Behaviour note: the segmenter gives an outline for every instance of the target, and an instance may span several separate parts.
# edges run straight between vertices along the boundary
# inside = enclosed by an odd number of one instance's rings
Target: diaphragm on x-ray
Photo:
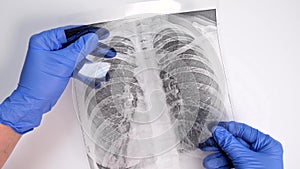
[[[92,26],[107,28],[111,34],[107,39],[99,41],[112,47],[118,52],[115,58],[105,58],[97,54],[97,49],[86,58],[90,63],[104,65],[110,79],[101,83],[101,88],[96,89],[76,79],[73,84],[73,94],[78,115],[82,130],[87,153],[91,169],[172,169],[201,168],[202,160],[204,155],[198,148],[199,143],[203,142],[211,136],[210,129],[220,121],[227,119],[230,111],[224,73],[219,50],[215,10],[208,10],[183,13],[162,15],[151,15],[96,24]],[[97,80],[97,67],[92,67],[92,76]]]

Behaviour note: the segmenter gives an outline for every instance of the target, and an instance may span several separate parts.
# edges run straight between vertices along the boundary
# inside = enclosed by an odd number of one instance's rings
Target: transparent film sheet
[[[92,26],[107,28],[111,34],[107,39],[99,41],[112,47],[118,52],[115,58],[105,58],[97,53],[98,48],[88,56],[86,65],[80,66],[80,70],[74,76],[84,75],[94,79],[93,84],[102,79],[101,88],[94,88],[76,79],[73,80],[73,93],[74,105],[77,112],[82,130],[91,169],[163,169],[170,168],[174,169],[201,168],[202,160],[205,154],[198,149],[198,144],[211,137],[210,129],[220,121],[227,120],[232,117],[226,84],[225,76],[220,55],[217,32],[216,15],[216,10],[207,10],[174,14],[139,16],[135,18],[126,19],[96,24]],[[109,81],[103,80],[109,75]]]

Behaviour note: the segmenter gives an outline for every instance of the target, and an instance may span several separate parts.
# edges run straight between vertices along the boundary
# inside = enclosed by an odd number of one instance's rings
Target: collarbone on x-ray
[[[102,23],[95,26],[104,27],[110,31],[110,35],[107,39],[99,41],[114,48],[117,52],[117,56],[113,58],[106,58],[98,56],[97,49],[87,57],[91,62],[103,62],[110,63],[109,74],[110,80],[102,83],[101,88],[95,89],[77,80],[74,81],[73,90],[79,119],[81,124],[91,169],[171,169],[201,168],[201,162],[203,155],[198,148],[199,144],[211,136],[210,128],[214,126],[217,122],[226,118],[226,109],[223,103],[226,97],[223,71],[219,58],[219,50],[215,17],[215,10],[203,11],[176,14],[148,16],[139,19],[134,18]]]

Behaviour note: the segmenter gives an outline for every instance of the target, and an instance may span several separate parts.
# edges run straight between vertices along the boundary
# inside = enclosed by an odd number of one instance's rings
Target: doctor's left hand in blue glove
[[[68,26],[45,31],[32,36],[30,40],[26,58],[17,88],[12,93],[9,97],[4,100],[0,107],[0,162],[3,161],[2,152],[7,152],[4,142],[6,142],[7,133],[1,130],[10,128],[20,135],[28,132],[39,126],[44,113],[49,112],[53,106],[54,106],[66,87],[78,62],[98,47],[107,45],[99,45],[98,40],[104,39],[109,36],[108,30],[101,28],[97,28],[89,26],[82,26],[78,27]],[[96,49],[111,57],[116,55],[115,51],[111,48]],[[66,35],[65,30],[73,29],[72,36]]]

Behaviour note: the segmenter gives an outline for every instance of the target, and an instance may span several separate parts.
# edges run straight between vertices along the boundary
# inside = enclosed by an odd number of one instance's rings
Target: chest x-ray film
[[[97,56],[97,52],[92,52],[87,58],[89,65],[99,65],[85,70],[89,70],[96,82],[101,73],[108,73],[110,80],[101,82],[101,88],[94,88],[74,78],[73,89],[75,105],[83,133],[84,140],[91,169],[198,169],[202,167],[202,161],[205,154],[199,150],[198,145],[211,136],[210,129],[221,120],[227,120],[230,113],[230,107],[223,68],[220,56],[217,32],[216,15],[216,10],[206,10],[193,12],[159,15],[151,15],[96,24],[92,26],[107,28],[111,33],[107,39],[99,41],[112,47],[118,52],[115,58],[106,58]]]

